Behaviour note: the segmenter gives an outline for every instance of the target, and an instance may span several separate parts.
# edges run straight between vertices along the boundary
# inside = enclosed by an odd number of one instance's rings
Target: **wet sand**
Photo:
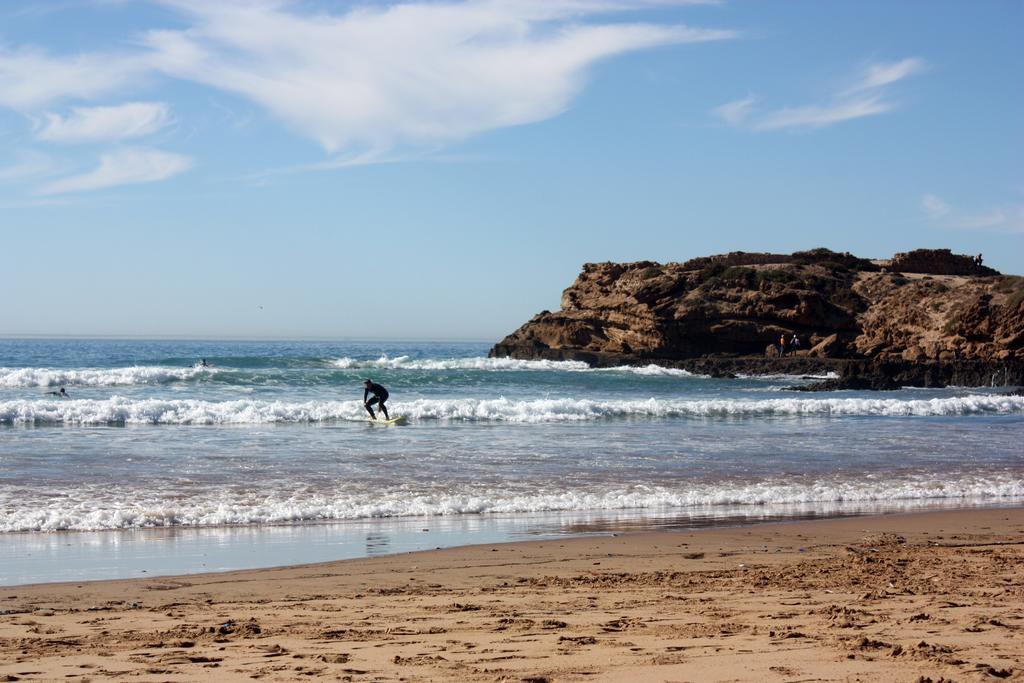
[[[776,524],[686,532],[647,533],[467,547],[313,565],[188,576],[0,588],[0,680],[140,680],[145,681],[225,680],[590,681],[855,681],[1024,680],[1024,509],[992,509],[924,513]]]

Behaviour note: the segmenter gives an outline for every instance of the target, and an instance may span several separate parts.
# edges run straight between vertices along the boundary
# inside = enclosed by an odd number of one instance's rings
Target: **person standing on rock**
[[[784,357],[787,352],[787,340],[784,332],[783,334],[780,335],[779,345],[780,347],[780,357]]]
[[[794,333],[790,341],[791,348],[794,353],[801,348],[801,343],[800,339],[796,333]]]

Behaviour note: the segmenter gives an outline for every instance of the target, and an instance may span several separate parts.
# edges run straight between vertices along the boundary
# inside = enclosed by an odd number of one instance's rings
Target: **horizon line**
[[[251,336],[205,335],[184,336],[168,335],[131,335],[113,334],[109,335],[87,334],[34,334],[0,333],[0,340],[69,340],[135,341],[139,340],[160,341],[255,341],[308,342],[384,342],[391,343],[412,342],[459,343],[496,343],[489,339],[465,337],[442,338],[438,337],[408,337],[316,336],[298,337],[280,336]]]

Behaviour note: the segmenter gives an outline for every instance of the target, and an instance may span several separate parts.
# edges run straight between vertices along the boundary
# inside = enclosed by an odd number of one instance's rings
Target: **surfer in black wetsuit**
[[[66,391],[64,387],[60,387],[59,391],[52,391],[48,394],[63,398],[70,398]]]
[[[373,404],[378,404],[380,409],[386,420],[390,420],[385,403],[389,396],[388,391],[382,386],[373,382],[369,379],[364,379],[364,406],[370,414],[371,418],[375,420],[376,416],[372,408]],[[374,397],[367,401],[367,397],[372,393]]]

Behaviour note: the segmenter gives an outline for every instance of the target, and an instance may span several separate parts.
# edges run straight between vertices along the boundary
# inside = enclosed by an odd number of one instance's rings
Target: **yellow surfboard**
[[[397,416],[388,420],[376,419],[370,419],[369,421],[373,424],[381,425],[384,426],[401,425],[407,424],[407,419],[403,416]]]

